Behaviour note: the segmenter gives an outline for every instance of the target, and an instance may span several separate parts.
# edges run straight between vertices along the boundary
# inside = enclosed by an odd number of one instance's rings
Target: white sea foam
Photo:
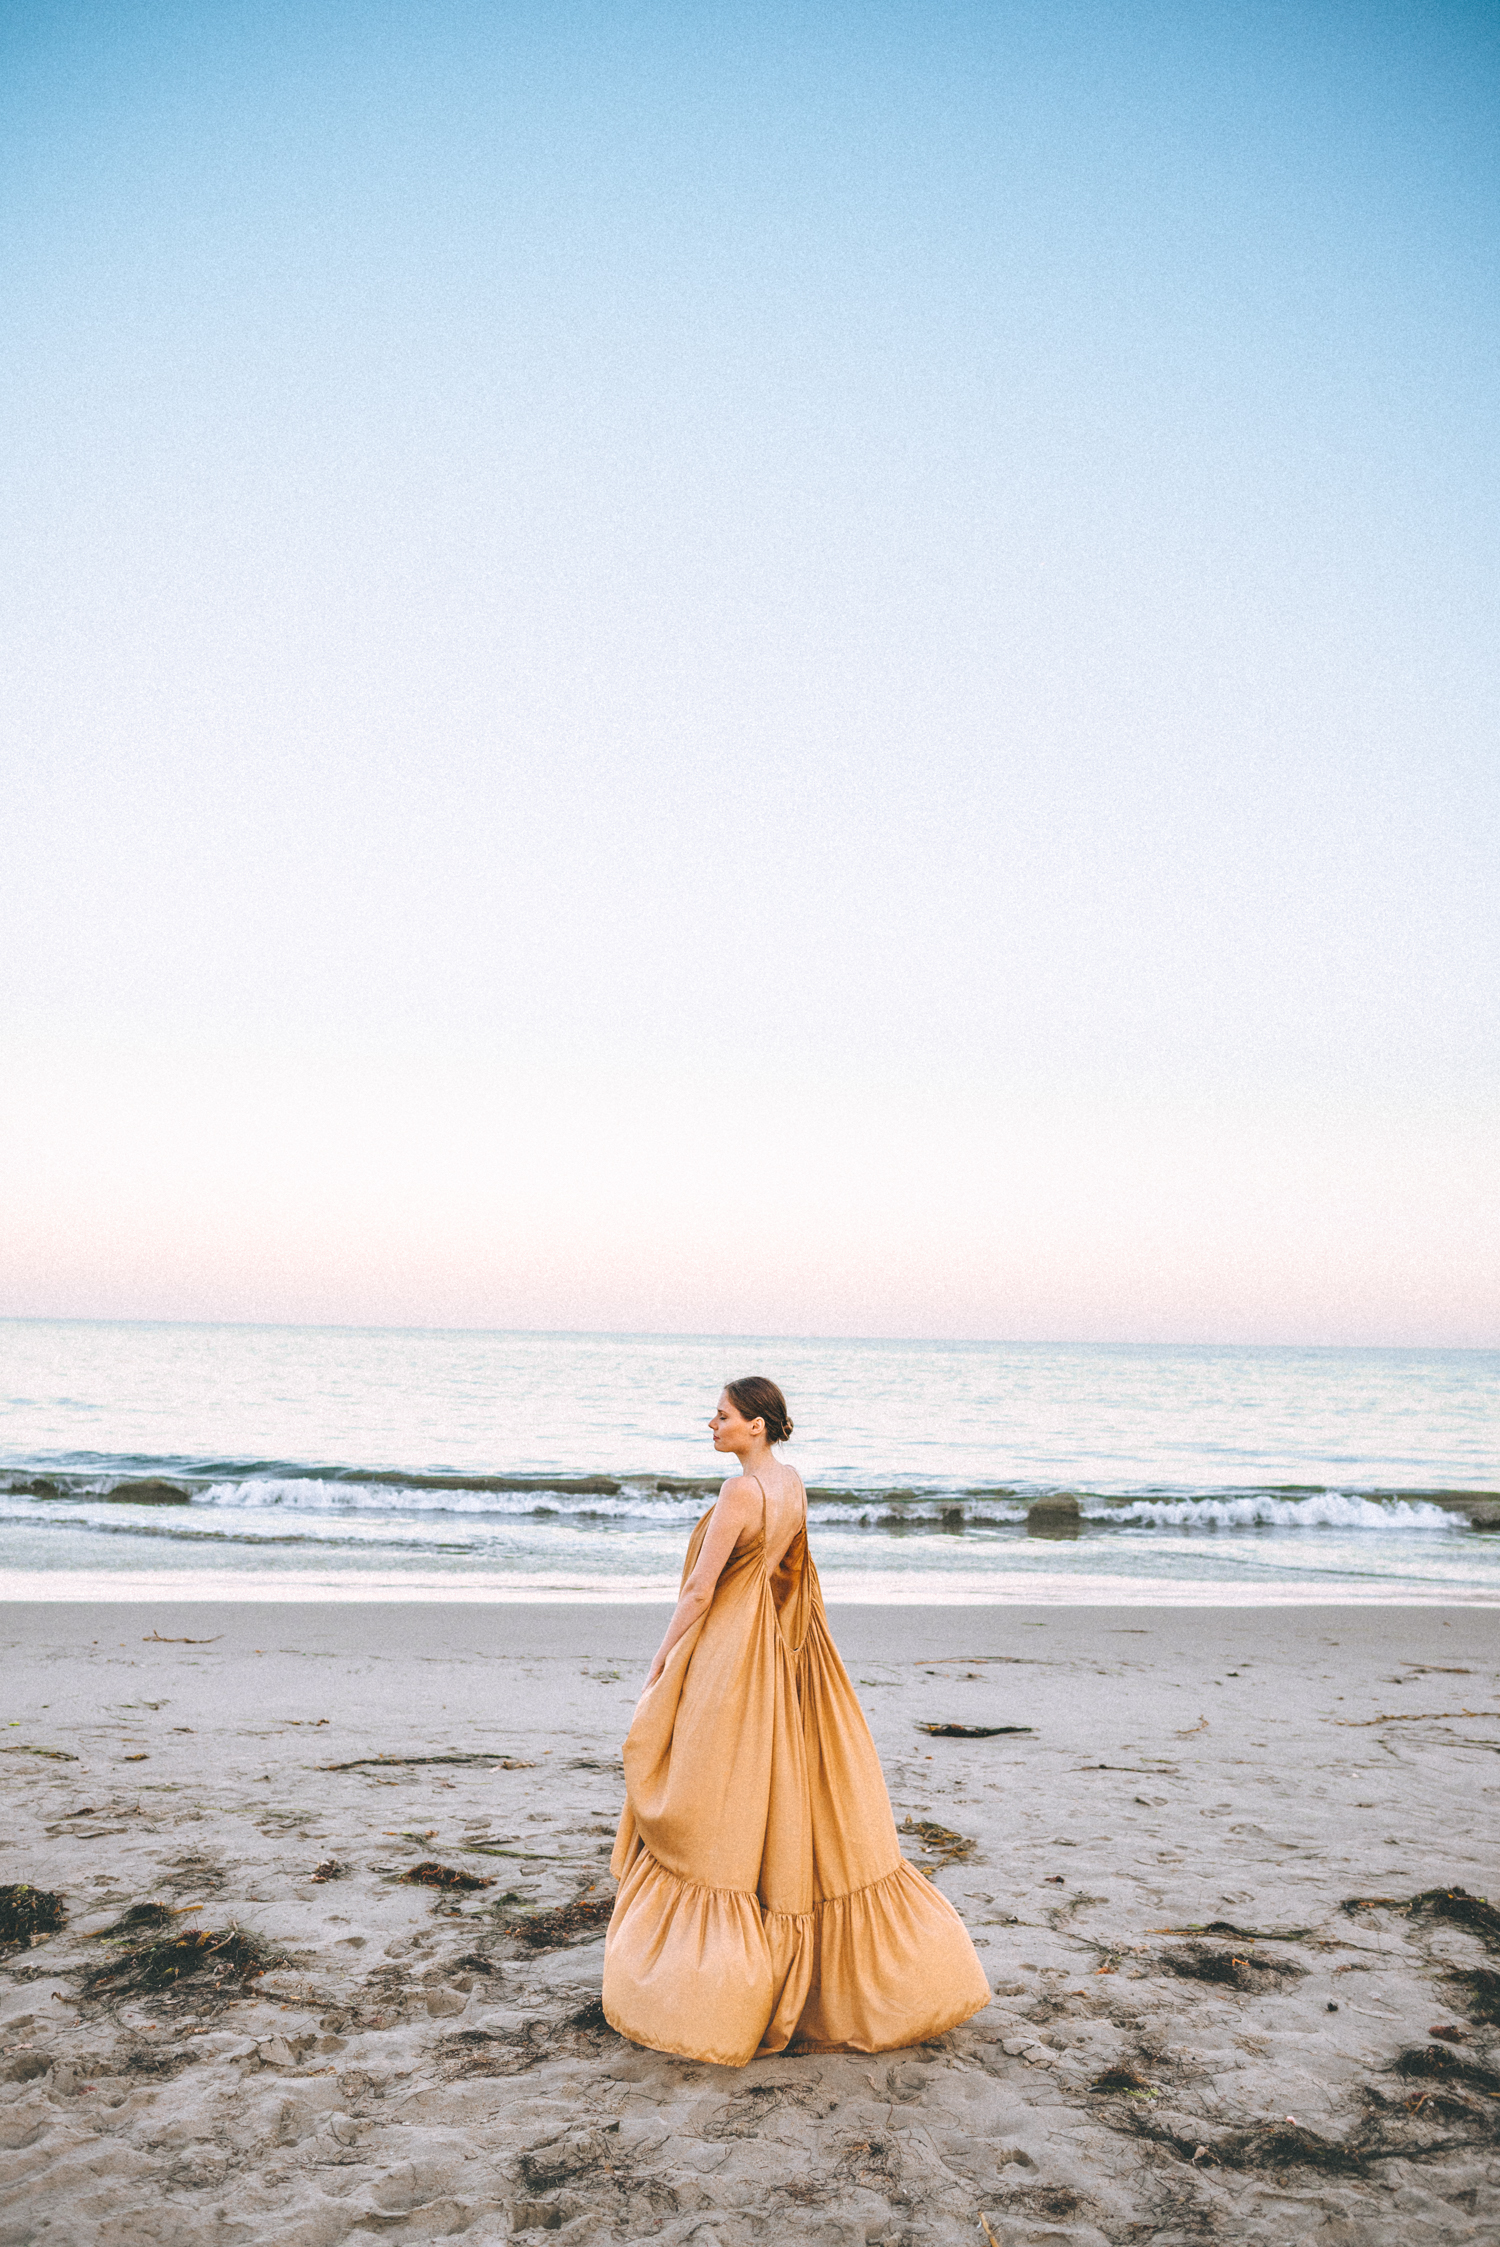
[[[275,1474],[223,1478],[190,1491],[193,1511],[293,1515],[345,1522],[353,1534],[379,1537],[396,1521],[429,1523],[428,1535],[456,1516],[473,1526],[554,1522],[606,1529],[684,1529],[712,1503],[712,1491],[663,1489],[647,1478],[606,1492],[563,1487],[462,1489]],[[1256,1529],[1394,1532],[1465,1531],[1466,1516],[1420,1499],[1374,1499],[1354,1493],[1324,1490],[1295,1498],[1254,1491],[1203,1495],[1082,1495],[1082,1518],[1094,1528]],[[909,1490],[854,1492],[814,1497],[809,1514],[814,1527],[926,1534],[1014,1529],[1026,1520],[1028,1498],[1002,1493]],[[0,1494],[0,1514],[57,1516],[72,1507],[107,1510],[113,1526],[145,1516],[164,1533],[189,1527],[181,1515],[111,1499],[112,1478],[100,1478],[52,1499]]]
[[[475,1490],[297,1477],[264,1476],[218,1481],[192,1493],[194,1504],[232,1508],[279,1508],[324,1513],[420,1514],[429,1513],[518,1518],[546,1516],[678,1525],[694,1522],[713,1501],[712,1490],[662,1490],[649,1483],[623,1483],[616,1493],[556,1488]],[[876,1492],[812,1500],[811,1515],[816,1522],[881,1527],[897,1522],[931,1525],[947,1522],[1003,1525],[1023,1521],[1025,1501],[938,1492],[896,1497]]]
[[[321,1513],[423,1514],[432,1513],[518,1518],[565,1515],[579,1518],[676,1524],[695,1521],[711,1500],[711,1494],[624,1488],[617,1494],[571,1490],[457,1489],[336,1481],[323,1478],[257,1477],[215,1483],[192,1493],[194,1504],[239,1508],[281,1508]]]
[[[1361,1496],[1334,1492],[1324,1492],[1290,1500],[1265,1494],[1183,1500],[1141,1498],[1124,1503],[1087,1502],[1081,1509],[1087,1519],[1162,1527],[1275,1528],[1330,1528],[1389,1532],[1467,1529],[1467,1518],[1425,1501],[1400,1500],[1376,1501]]]
[[[215,1483],[194,1494],[197,1505],[337,1514],[438,1514],[515,1519],[552,1518],[675,1526],[694,1521],[711,1501],[711,1493],[666,1491],[626,1484],[616,1494],[570,1490],[463,1490],[294,1478],[256,1477]],[[1231,1529],[1262,1527],[1392,1531],[1440,1531],[1466,1528],[1465,1517],[1421,1500],[1379,1500],[1329,1490],[1293,1499],[1260,1493],[1195,1497],[1083,1498],[1082,1517],[1098,1525]],[[1026,1500],[937,1492],[916,1495],[851,1494],[848,1498],[818,1498],[811,1509],[815,1524],[879,1528],[1006,1527],[1025,1521]]]

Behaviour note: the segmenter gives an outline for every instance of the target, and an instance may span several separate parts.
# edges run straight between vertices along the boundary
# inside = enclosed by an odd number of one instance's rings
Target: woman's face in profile
[[[715,1449],[721,1451],[736,1450],[740,1444],[752,1441],[752,1423],[747,1422],[726,1392],[721,1392],[714,1414],[708,1423]]]

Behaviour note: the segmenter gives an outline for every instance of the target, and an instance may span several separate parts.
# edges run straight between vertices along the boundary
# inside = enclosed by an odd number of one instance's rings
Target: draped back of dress
[[[989,2001],[989,1986],[961,1920],[940,1892],[903,1860],[878,1756],[862,1710],[831,1638],[803,1518],[774,1572],[767,1568],[765,1489],[760,1526],[730,1554],[706,1615],[673,1646],[661,1677],[641,1695],[624,1747],[627,1797],[610,1866],[620,1886],[606,1944],[603,1998],[607,2018],[626,2037],[660,2050],[732,2065],[791,2047],[884,2050],[923,2041],[967,2018]],[[691,1574],[712,1516],[704,1515],[689,1543],[682,1581]]]

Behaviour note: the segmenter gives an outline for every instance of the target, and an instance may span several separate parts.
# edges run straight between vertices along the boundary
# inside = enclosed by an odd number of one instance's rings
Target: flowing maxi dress
[[[706,1615],[673,1646],[661,1677],[641,1695],[623,1750],[627,1793],[610,1867],[620,1885],[606,1940],[602,2003],[608,2020],[624,2037],[657,2050],[731,2066],[791,2048],[881,2051],[925,2041],[967,2019],[990,2001],[987,1979],[957,1911],[902,1855],[878,1756],[863,1712],[830,1636],[804,1518],[775,1572],[767,1573],[764,1488],[760,1532],[730,1554]],[[695,1566],[711,1514],[703,1515],[688,1545],[683,1582]]]

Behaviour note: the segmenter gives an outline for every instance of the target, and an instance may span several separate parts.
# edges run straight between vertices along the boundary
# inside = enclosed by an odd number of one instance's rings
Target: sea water
[[[656,1336],[0,1321],[0,1594],[9,1597],[417,1597],[640,1600],[672,1597],[687,1535],[729,1464],[712,1451],[705,1425],[725,1379],[765,1372],[785,1388],[797,1427],[786,1452],[809,1484],[812,1545],[830,1601],[1500,1601],[1500,1534],[1475,1529],[1453,1494],[1500,1493],[1500,1352]],[[1079,1495],[1079,1534],[1043,1538],[1026,1519],[1031,1500],[1064,1489]]]

